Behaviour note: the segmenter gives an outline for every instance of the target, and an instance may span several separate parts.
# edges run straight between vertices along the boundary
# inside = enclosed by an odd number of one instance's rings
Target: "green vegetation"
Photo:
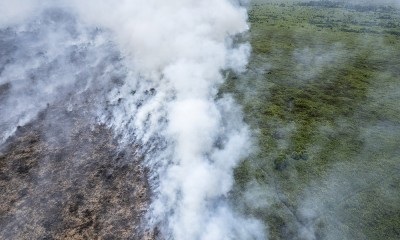
[[[255,182],[270,195],[271,199],[261,199],[257,201],[270,201],[267,207],[259,208],[249,203],[244,211],[262,218],[269,227],[270,239],[302,239],[299,234],[304,231],[324,239],[355,239],[400,239],[400,149],[398,144],[400,137],[400,11],[392,7],[382,6],[366,6],[337,3],[326,1],[313,1],[304,3],[254,3],[249,14],[251,26],[250,37],[253,53],[247,71],[241,74],[231,72],[221,92],[231,92],[243,106],[246,120],[256,132],[255,140],[259,147],[257,153],[245,160],[235,171],[237,186],[236,195],[244,195]],[[315,214],[311,217],[301,211],[311,211]]]

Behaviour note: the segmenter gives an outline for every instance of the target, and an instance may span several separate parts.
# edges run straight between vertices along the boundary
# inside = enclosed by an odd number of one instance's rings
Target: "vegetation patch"
[[[326,1],[312,1],[299,3],[253,3],[249,15],[251,27],[249,36],[253,51],[247,71],[242,74],[230,72],[221,93],[231,92],[243,106],[246,120],[254,130],[259,149],[235,170],[238,195],[245,193],[248,185],[255,182],[266,189],[275,199],[267,214],[263,214],[263,219],[270,228],[271,239],[291,239],[302,230],[300,226],[308,226],[313,235],[332,234],[337,230],[344,237],[379,239],[380,234],[385,234],[385,239],[397,239],[400,235],[393,229],[400,229],[398,218],[386,218],[370,228],[371,221],[382,218],[387,211],[378,210],[376,203],[382,200],[381,192],[393,190],[383,189],[379,193],[368,190],[375,187],[368,184],[383,181],[377,172],[400,171],[400,167],[397,155],[399,151],[395,145],[400,136],[400,114],[400,103],[398,99],[400,90],[400,11],[394,7],[374,5],[356,5]],[[354,192],[353,200],[360,204],[354,204],[353,217],[348,219],[341,195],[342,186],[329,187],[333,175],[345,182],[355,182],[344,194]],[[309,198],[319,199],[324,209],[327,203],[340,206],[325,215],[307,219],[302,213]],[[382,140],[366,137],[378,127],[383,132],[390,130],[391,134]],[[339,175],[339,171],[356,173],[360,166],[365,167],[364,181],[359,180],[356,174],[343,176]],[[400,216],[400,204],[393,204],[390,210],[392,214]],[[389,175],[385,181],[399,182],[399,174]],[[246,211],[256,215],[261,210],[248,206]],[[325,200],[326,196],[336,191],[331,200]],[[328,227],[328,220],[338,222]],[[316,213],[322,209],[313,209]]]

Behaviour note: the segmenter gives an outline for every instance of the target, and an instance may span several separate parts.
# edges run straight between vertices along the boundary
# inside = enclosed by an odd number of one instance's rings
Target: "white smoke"
[[[20,0],[16,1],[0,1],[0,26],[1,28],[8,27],[13,24],[17,24],[26,20],[26,17],[32,14],[33,11],[37,10],[36,5],[37,4],[35,1],[25,0]]]
[[[240,110],[229,95],[217,100],[218,87],[223,83],[222,70],[231,68],[237,71],[244,70],[250,51],[249,44],[236,44],[231,38],[248,30],[246,9],[237,2],[229,0],[209,0],[197,1],[193,0],[101,1],[90,0],[84,1],[55,1],[51,5],[77,14],[82,22],[111,31],[113,36],[125,58],[128,70],[125,84],[122,88],[103,93],[108,96],[111,114],[107,111],[99,111],[99,120],[113,127],[123,140],[141,144],[146,152],[147,163],[154,170],[153,179],[154,200],[149,216],[149,223],[159,227],[164,237],[168,239],[265,239],[264,229],[258,221],[240,216],[229,205],[227,198],[234,181],[232,172],[237,163],[246,156],[250,148],[249,128],[242,122]],[[39,1],[29,7],[8,14],[17,21],[27,19],[29,14],[38,12]],[[23,6],[25,1],[16,1],[15,6]],[[1,26],[11,24],[2,20]],[[56,48],[62,50],[62,45]]]
[[[77,95],[95,87],[104,88],[110,79],[110,74],[104,74],[108,69],[115,68],[115,63],[109,61],[118,53],[110,42],[104,40],[104,34],[94,29],[85,28],[80,24],[69,14],[59,9],[42,9],[39,17],[30,19],[25,22],[14,25],[6,29],[0,29],[1,44],[0,75],[0,109],[1,113],[0,136],[0,145],[16,132],[18,126],[23,126],[31,121],[42,111],[55,102],[65,100],[68,96]],[[102,66],[107,61],[107,68]],[[96,84],[92,85],[95,78]],[[13,22],[18,23],[19,19]]]

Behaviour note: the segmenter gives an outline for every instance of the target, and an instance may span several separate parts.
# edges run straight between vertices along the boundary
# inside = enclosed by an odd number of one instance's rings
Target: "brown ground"
[[[94,124],[81,108],[74,111],[68,111],[62,103],[57,106],[50,106],[39,114],[38,119],[25,126],[19,128],[15,136],[8,140],[0,149],[0,239],[153,239],[153,234],[142,230],[141,226],[149,201],[149,192],[147,182],[147,171],[141,164],[141,157],[135,154],[136,147],[132,145],[118,151],[118,144],[110,130],[103,126]]]

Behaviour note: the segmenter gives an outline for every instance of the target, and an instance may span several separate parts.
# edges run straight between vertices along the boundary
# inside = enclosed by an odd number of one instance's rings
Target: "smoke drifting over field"
[[[139,145],[146,158],[145,163],[152,169],[153,203],[148,215],[148,227],[156,226],[160,229],[162,237],[176,239],[265,239],[264,230],[256,220],[246,219],[233,211],[226,200],[233,183],[232,170],[241,159],[247,155],[250,147],[249,128],[242,122],[240,110],[229,96],[217,97],[218,88],[223,82],[221,70],[232,68],[236,72],[244,69],[250,52],[249,44],[235,44],[231,37],[248,30],[246,10],[240,3],[227,0],[192,1],[188,0],[161,1],[157,0],[141,1],[66,1],[48,2],[19,0],[9,4],[2,0],[0,24],[3,44],[8,59],[2,57],[3,65],[0,76],[1,110],[1,143],[7,140],[18,127],[34,119],[39,112],[55,101],[68,100],[71,95],[79,96],[83,103],[87,91],[95,92],[97,102],[90,109],[98,123],[104,123],[113,128],[121,140],[121,147],[127,147],[133,143]]]

